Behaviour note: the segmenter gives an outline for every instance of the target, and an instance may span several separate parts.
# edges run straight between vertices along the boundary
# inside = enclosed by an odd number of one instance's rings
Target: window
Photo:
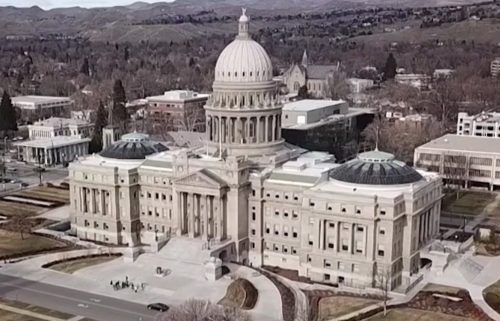
[[[329,226],[330,228],[334,228],[335,227],[335,223],[329,223]]]
[[[255,243],[253,242],[250,243],[252,249],[255,249]]]
[[[275,197],[277,199],[279,199],[279,194],[276,194]]]
[[[283,246],[282,249],[283,253],[288,253],[288,248],[285,246]]]
[[[256,230],[254,229],[251,230],[252,235],[255,235],[256,234]]]
[[[266,196],[269,197],[270,197],[270,193],[267,193]]]
[[[331,211],[334,209],[330,206],[328,206],[328,210]]]
[[[342,251],[348,251],[349,247],[348,244],[348,240],[343,239],[342,242]]]
[[[312,260],[311,256],[308,255],[307,258],[307,262],[310,262],[308,263],[312,262]]]
[[[270,234],[270,228],[268,227],[266,227],[266,234]]]
[[[150,209],[148,212],[149,217],[150,216],[152,216],[152,211]]]
[[[279,231],[277,230],[275,230],[274,233],[275,235],[279,235]]]
[[[343,213],[347,212],[346,211],[346,208],[342,208],[341,211]]]
[[[292,218],[295,219],[299,218],[298,217],[298,214],[295,212],[292,213]]]
[[[162,200],[166,200],[166,195],[164,194],[162,194]]]
[[[379,234],[381,235],[385,235],[386,230],[385,232],[385,230],[386,229],[381,227],[379,230]]]
[[[308,244],[311,246],[313,246],[313,244],[314,244],[312,240],[309,240]]]
[[[298,234],[295,230],[293,233],[293,238],[297,238],[298,236]]]
[[[330,262],[326,260],[324,260],[324,267],[331,267],[331,262]]]
[[[279,211],[275,211],[275,215],[278,216],[279,216]]]
[[[386,213],[386,211],[384,210],[380,210],[380,215],[385,215]]]
[[[310,200],[310,204],[309,202],[310,207],[314,207],[315,205],[315,203],[311,201]]]
[[[324,281],[329,281],[330,279],[330,274],[324,274]]]
[[[356,214],[361,214],[361,210],[359,209],[357,209],[356,212]]]
[[[363,244],[364,246],[363,242],[359,241],[356,241],[356,253],[363,253]]]
[[[155,199],[158,200],[159,198],[159,193],[155,193]]]
[[[297,254],[297,251],[295,247],[292,247],[291,250],[292,254]]]
[[[360,226],[357,226],[357,230],[356,228],[357,232],[364,232],[364,227]]]
[[[384,248],[382,245],[379,245],[377,253],[379,255],[377,256],[384,257],[385,253]]]
[[[313,219],[315,218],[311,217],[309,219],[309,224],[312,225],[313,225],[315,220]]]
[[[298,201],[298,196],[294,196],[294,200],[297,201]]]
[[[255,196],[256,194],[255,190],[252,190],[252,196]]]
[[[332,243],[328,243],[328,248],[330,249],[334,249],[334,244]]]
[[[254,212],[252,212],[252,220],[255,221],[256,219],[256,213]]]
[[[288,212],[284,212],[284,217],[288,217],[289,216]]]

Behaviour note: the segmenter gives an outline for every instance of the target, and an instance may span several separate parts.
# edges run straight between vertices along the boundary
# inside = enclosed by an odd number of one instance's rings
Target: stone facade
[[[82,238],[117,244],[154,244],[168,237],[198,239],[202,247],[227,246],[218,257],[224,261],[231,260],[255,266],[274,265],[295,270],[312,280],[363,287],[373,285],[378,272],[390,271],[392,288],[409,284],[420,266],[419,250],[438,233],[441,190],[441,180],[434,175],[420,174],[387,154],[378,152],[364,155],[348,166],[361,166],[359,176],[368,180],[354,183],[334,179],[335,171],[355,173],[334,163],[332,154],[307,151],[283,142],[280,125],[282,109],[275,84],[272,80],[272,65],[264,49],[249,37],[249,18],[244,14],[240,19],[239,36],[221,53],[215,72],[214,92],[206,104],[208,135],[204,147],[163,150],[140,134],[130,134],[101,153],[70,164],[71,221],[73,233]],[[369,179],[384,181],[379,184],[368,184]],[[130,149],[129,144],[141,144],[141,148]]]

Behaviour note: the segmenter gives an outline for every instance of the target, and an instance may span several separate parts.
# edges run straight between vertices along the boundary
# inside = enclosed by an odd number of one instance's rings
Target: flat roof
[[[342,100],[322,100],[304,99],[306,100],[301,100],[293,102],[285,103],[284,108],[283,106],[283,111],[296,111],[300,112],[300,111],[304,112],[324,108],[331,106],[340,105],[346,102]]]
[[[15,103],[40,103],[57,102],[66,101],[68,102],[72,100],[68,97],[45,96],[39,96],[29,95],[27,96],[20,96],[12,97],[12,102]]]
[[[30,140],[14,143],[15,146],[29,147],[36,148],[46,148],[50,149],[59,147],[72,145],[82,143],[89,142],[92,140],[89,138],[82,138],[75,136],[58,136],[58,137],[43,139],[38,139]]]
[[[318,127],[333,123],[348,118],[350,118],[369,113],[373,113],[373,110],[366,108],[348,108],[348,112],[345,114],[337,114],[331,115],[320,120],[316,122],[304,124],[293,124],[288,126],[286,125],[283,126],[283,129],[303,130],[307,130]]]
[[[162,101],[166,102],[175,101],[186,101],[202,99],[208,98],[211,95],[207,94],[203,94],[196,92],[185,90],[174,90],[172,91],[168,91],[161,95],[146,97],[145,99],[148,101]]]
[[[35,126],[58,127],[64,127],[72,125],[77,126],[85,126],[90,125],[92,124],[84,120],[67,118],[56,117],[52,117],[47,119],[36,121],[33,125],[29,125],[32,126],[37,127]]]
[[[465,136],[453,134],[447,134],[418,147],[417,149],[438,150],[444,150],[466,152],[476,152],[483,153],[500,154],[500,139],[492,137]]]

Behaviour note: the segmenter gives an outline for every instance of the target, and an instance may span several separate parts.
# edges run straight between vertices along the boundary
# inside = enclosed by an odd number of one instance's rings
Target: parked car
[[[168,311],[169,310],[169,306],[165,304],[161,303],[153,303],[148,305],[147,304],[147,309],[150,310],[154,310],[162,312]]]

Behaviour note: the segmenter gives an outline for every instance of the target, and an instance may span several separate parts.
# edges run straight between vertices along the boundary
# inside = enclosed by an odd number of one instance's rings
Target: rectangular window
[[[256,230],[254,229],[251,230],[252,235],[256,235]]]
[[[251,248],[254,249],[255,249],[255,243],[253,242],[251,242]]]
[[[379,234],[381,235],[385,235],[386,231],[384,230],[386,229],[381,227],[379,230]]]

